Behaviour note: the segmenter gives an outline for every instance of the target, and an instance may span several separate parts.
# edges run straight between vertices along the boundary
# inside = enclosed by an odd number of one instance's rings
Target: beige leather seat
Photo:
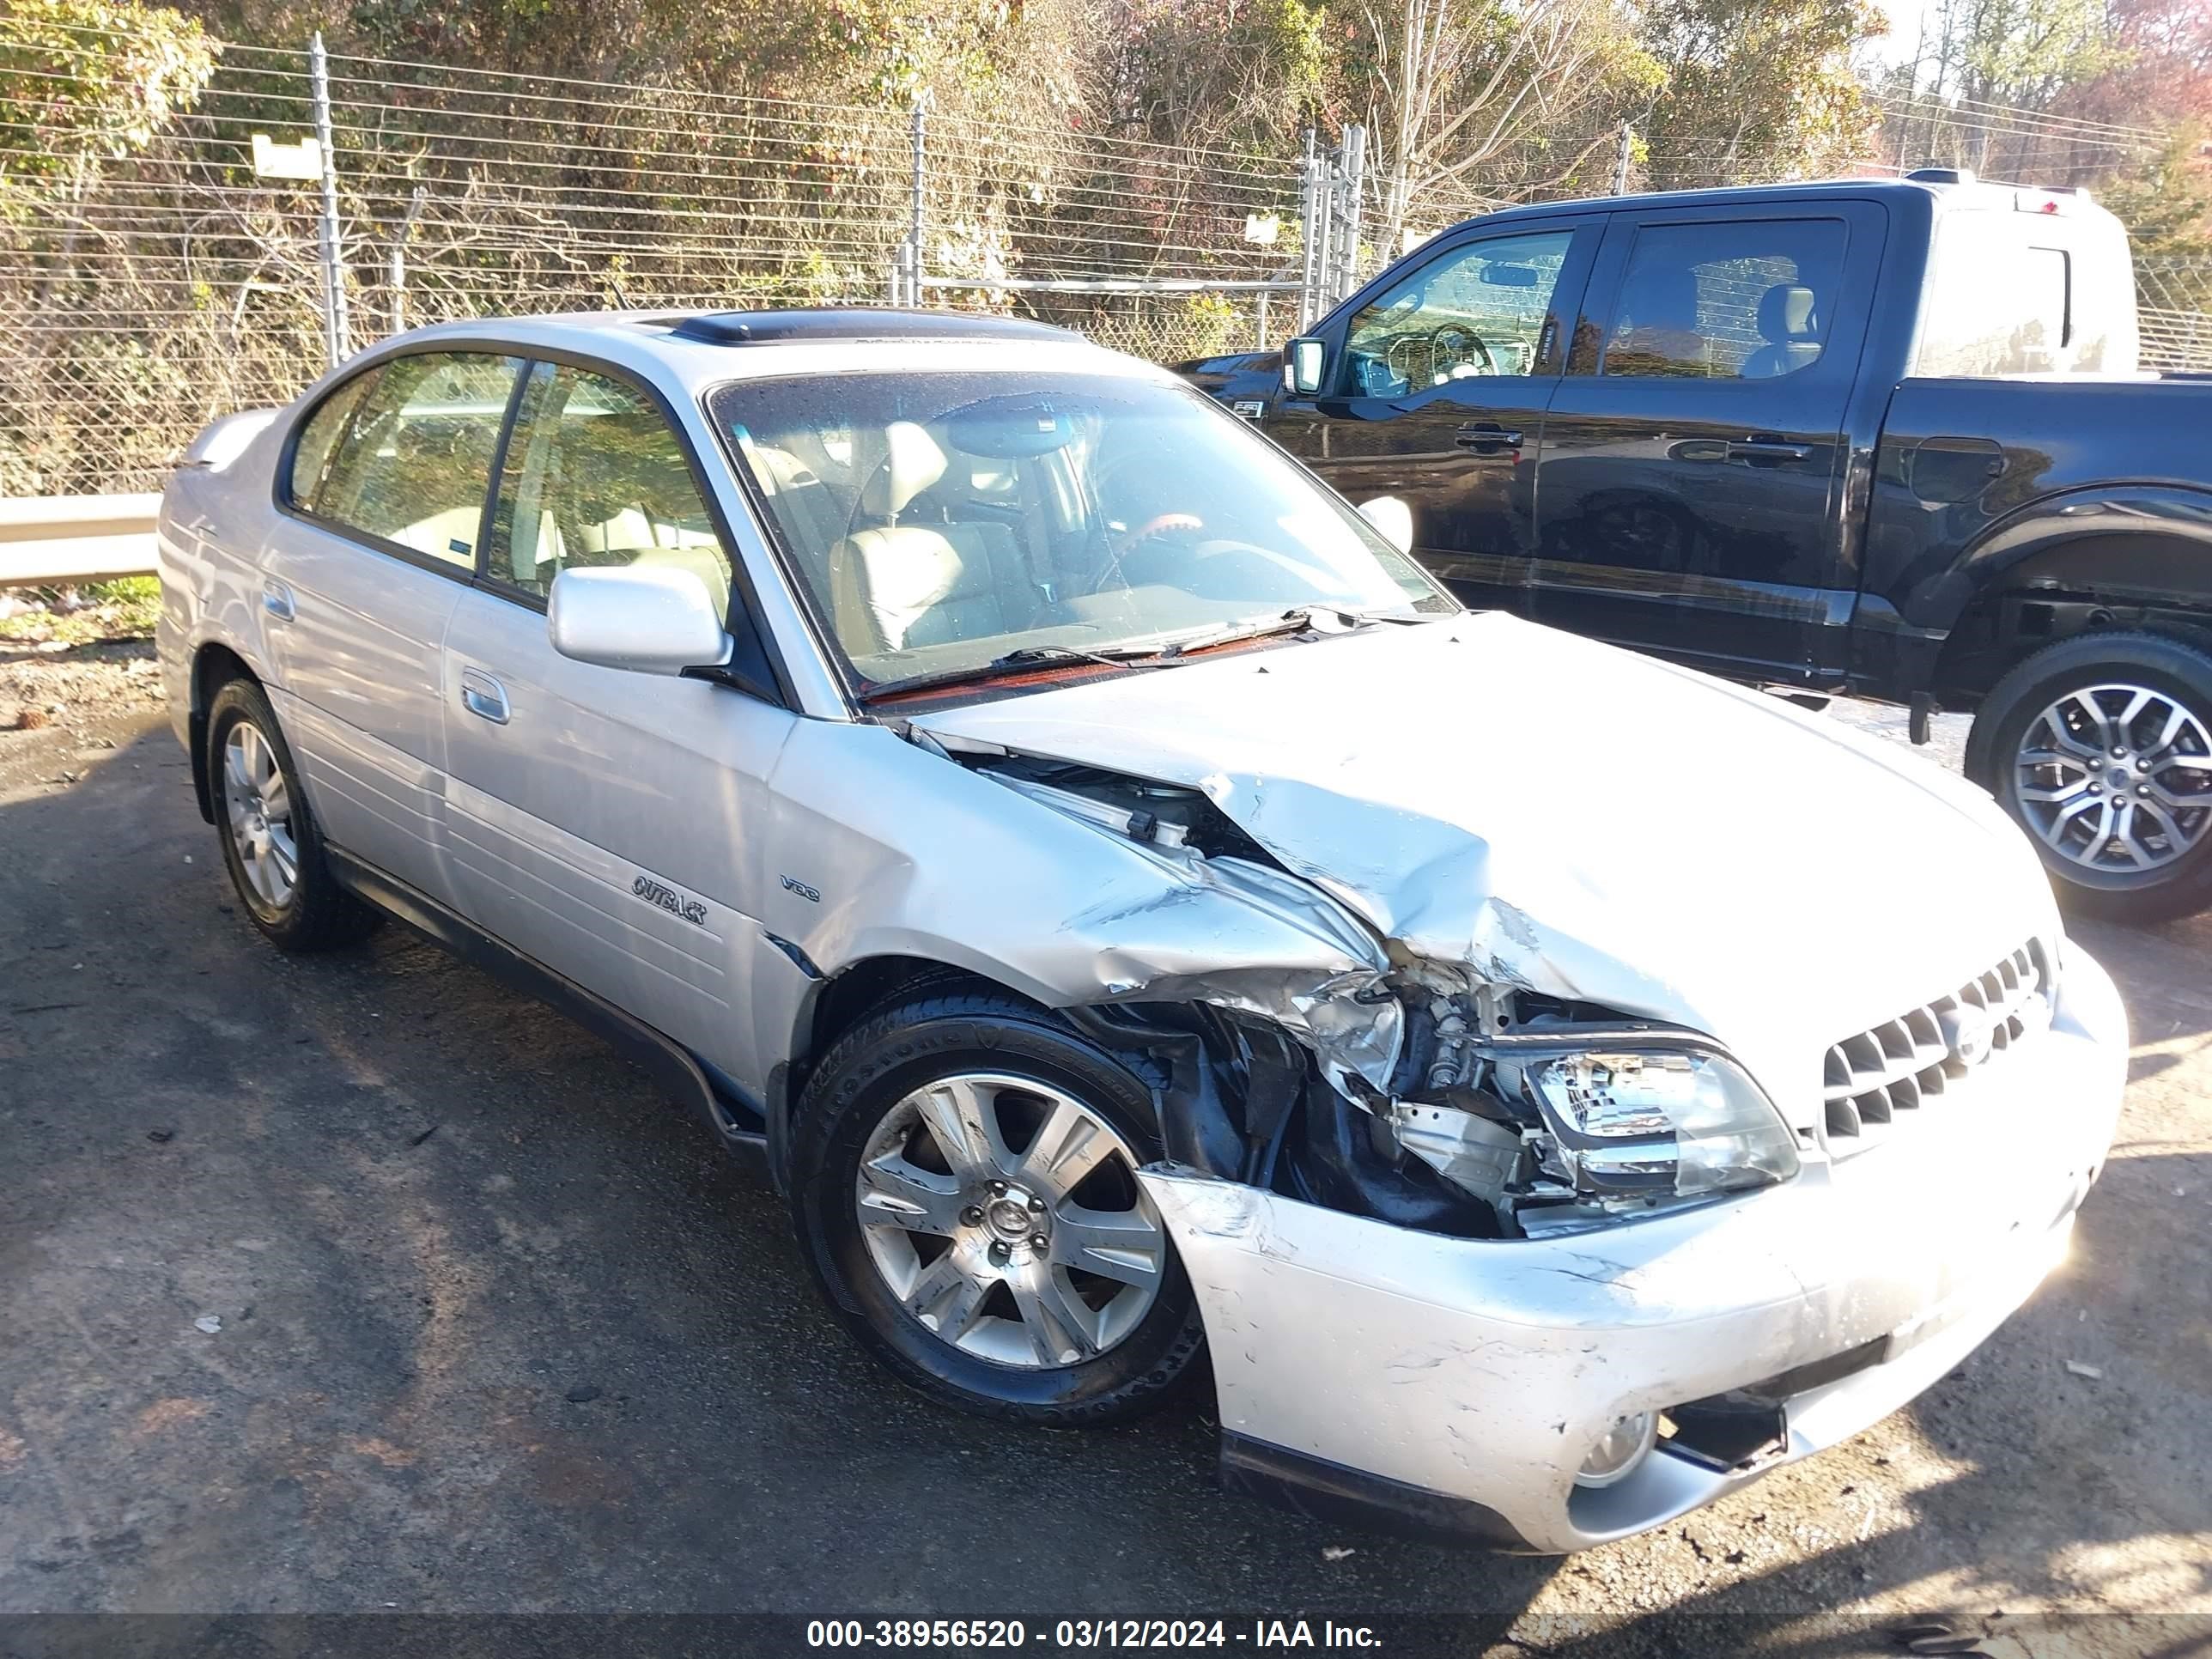
[[[902,523],[917,498],[941,480],[949,465],[947,455],[924,428],[913,422],[894,422],[884,429],[888,453],[863,488],[862,511],[882,523],[843,538],[832,550],[830,565],[836,629],[847,653],[856,657],[960,640],[986,638],[1027,625],[1031,603],[1012,532],[1000,523]]]
[[[533,520],[526,512],[507,550],[513,580],[541,593],[549,590],[556,574],[569,566],[656,565],[689,570],[699,577],[720,612],[726,607],[731,576],[728,557],[714,531],[675,440],[657,414],[595,414],[563,429],[562,441],[531,456],[538,475],[534,489],[526,482],[525,499],[544,503],[534,515],[534,534],[523,534]]]
[[[834,504],[819,471],[789,449],[762,444],[747,435],[739,439],[758,489],[770,499],[771,513],[783,532],[782,538],[809,590],[822,605],[831,605],[830,554],[847,529],[845,513]]]
[[[461,506],[446,509],[390,532],[390,538],[405,547],[465,563],[472,555],[480,524],[481,507]]]
[[[1816,362],[1821,353],[1821,325],[1814,290],[1802,285],[1784,283],[1767,288],[1759,301],[1756,316],[1758,331],[1765,343],[1748,356],[1739,372],[1743,378],[1772,378],[1785,375]]]

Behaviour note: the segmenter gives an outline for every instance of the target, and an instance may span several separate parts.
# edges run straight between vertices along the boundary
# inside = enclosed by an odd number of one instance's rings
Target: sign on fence
[[[324,153],[319,139],[309,137],[295,143],[280,143],[265,134],[258,132],[252,136],[252,151],[254,171],[258,177],[312,181],[319,181],[324,177]]]

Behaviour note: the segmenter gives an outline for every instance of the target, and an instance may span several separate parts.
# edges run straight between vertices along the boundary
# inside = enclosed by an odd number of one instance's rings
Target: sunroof
[[[999,339],[1071,341],[1080,337],[1071,331],[1024,319],[944,312],[860,307],[819,307],[767,311],[698,313],[678,320],[670,331],[679,337],[716,344],[766,344],[844,340]]]

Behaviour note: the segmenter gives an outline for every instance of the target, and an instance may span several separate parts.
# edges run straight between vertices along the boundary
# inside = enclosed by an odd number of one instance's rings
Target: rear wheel
[[[324,860],[320,836],[299,782],[297,769],[264,692],[251,680],[234,679],[222,687],[210,703],[208,722],[208,775],[213,781],[219,836],[225,861],[240,898],[259,931],[282,949],[301,952],[332,948],[360,939],[375,923],[375,913],[337,884]]]
[[[2212,653],[2186,641],[2152,633],[2092,633],[2061,641],[2020,664],[1994,688],[1977,718],[1969,746],[1968,769],[2030,833],[2068,908],[2081,914],[2136,922],[2171,920],[2212,907]]]
[[[1203,1346],[1194,1296],[1136,1170],[1158,1153],[1145,1083],[1046,1012],[994,994],[939,992],[881,1010],[832,1048],[807,1088],[794,1146],[793,1212],[810,1262],[838,1316],[866,1348],[909,1384],[942,1402],[983,1414],[1065,1426],[1121,1420],[1158,1405],[1192,1368]]]

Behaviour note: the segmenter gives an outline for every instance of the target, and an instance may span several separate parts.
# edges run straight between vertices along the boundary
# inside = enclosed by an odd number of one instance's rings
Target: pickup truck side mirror
[[[1326,360],[1326,344],[1321,338],[1297,337],[1285,343],[1283,356],[1283,380],[1285,391],[1294,395],[1313,395],[1319,392],[1322,386]]]
[[[703,580],[693,570],[662,566],[628,565],[572,568],[559,572],[550,591],[547,616],[548,635],[556,652],[574,659],[619,670],[672,676],[727,662],[733,648]]]

